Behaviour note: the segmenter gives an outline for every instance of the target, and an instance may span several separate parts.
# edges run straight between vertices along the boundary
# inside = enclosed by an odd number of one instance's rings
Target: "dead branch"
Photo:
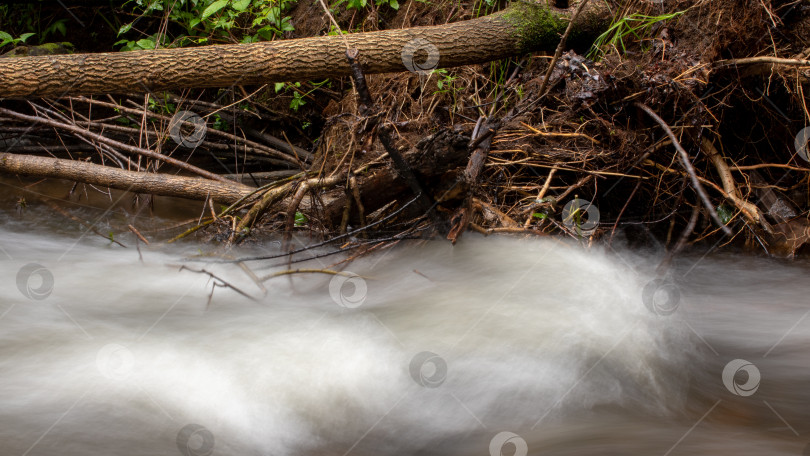
[[[720,219],[701,184],[697,176],[687,153],[683,148],[668,125],[650,108],[644,104],[639,102],[632,103],[641,109],[663,128],[676,148],[680,155],[681,162],[692,180],[692,184],[710,215],[717,225],[728,235],[732,235],[731,231]]]
[[[209,194],[216,202],[231,203],[249,195],[255,189],[233,182],[223,182],[200,178],[178,176],[165,174],[130,171],[81,161],[24,155],[0,153],[0,172],[21,175],[64,179],[139,193],[143,193],[186,198],[204,201]]]

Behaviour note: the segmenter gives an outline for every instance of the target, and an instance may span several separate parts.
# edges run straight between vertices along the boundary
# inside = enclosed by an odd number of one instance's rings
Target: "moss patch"
[[[512,23],[516,30],[519,38],[519,47],[522,52],[529,52],[543,49],[550,50],[555,49],[568,23],[563,17],[551,11],[545,5],[524,1],[514,1],[502,16],[508,21]]]

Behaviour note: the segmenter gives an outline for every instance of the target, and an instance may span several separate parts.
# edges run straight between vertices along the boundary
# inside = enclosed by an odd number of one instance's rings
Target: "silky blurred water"
[[[614,454],[803,454],[810,439],[810,318],[808,265],[717,253],[679,257],[665,277],[654,275],[662,252],[593,248],[547,239],[482,238],[469,232],[455,248],[442,241],[407,243],[348,264],[343,275],[299,274],[267,279],[264,292],[239,265],[188,260],[201,252],[195,244],[167,247],[122,248],[98,237],[8,220],[0,228],[0,453],[4,455],[191,455],[552,454],[569,455]],[[286,268],[270,260],[245,263],[259,277]],[[233,257],[277,253],[277,243],[230,252]],[[212,273],[251,298],[214,283],[208,275],[180,269],[180,264]],[[293,266],[329,269],[336,256]]]

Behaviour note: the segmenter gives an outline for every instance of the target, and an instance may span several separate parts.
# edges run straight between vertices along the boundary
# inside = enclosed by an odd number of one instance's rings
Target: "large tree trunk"
[[[117,53],[59,55],[3,59],[0,68],[0,97],[53,97],[80,94],[129,93],[192,87],[221,87],[337,77],[350,75],[350,68],[346,60],[344,39],[338,35],[239,45],[227,45]],[[411,62],[426,69],[481,63],[543,49],[554,51],[567,24],[565,11],[553,11],[540,4],[518,1],[506,10],[481,18],[432,27],[422,27],[345,35],[348,45],[359,50],[361,63],[366,73],[403,72]],[[604,27],[606,17],[598,6],[586,11],[578,17],[570,43],[579,37],[591,36]]]

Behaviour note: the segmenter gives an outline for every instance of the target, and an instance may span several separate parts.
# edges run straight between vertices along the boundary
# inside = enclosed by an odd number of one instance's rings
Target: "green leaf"
[[[66,29],[65,22],[61,20],[53,24],[53,28],[55,32],[56,31],[60,32],[62,36],[66,36]]]
[[[145,38],[147,39],[142,39],[137,41],[136,44],[140,49],[146,50],[150,50],[155,48],[155,41],[149,38]]]
[[[285,88],[285,83],[275,83],[274,88],[275,86],[275,92],[277,93]]]
[[[389,6],[395,10],[398,10],[400,6],[397,0],[389,0]]]
[[[203,12],[201,16],[201,21],[216,13],[226,6],[229,0],[217,0],[206,8]]]
[[[4,45],[9,42],[13,41],[13,37],[9,34],[6,32],[0,31],[0,38],[2,41],[2,45]]]
[[[721,220],[723,224],[728,224],[734,216],[734,212],[732,208],[724,204],[717,207],[717,214]]]
[[[532,212],[532,217],[538,218],[541,219],[545,219],[547,218],[547,214],[535,212],[533,214]]]
[[[294,31],[295,29],[293,25],[289,22],[290,17],[284,17],[282,21],[281,28],[282,31]]]
[[[276,30],[271,26],[267,26],[262,28],[257,31],[257,35],[258,35],[262,38],[269,41],[273,39],[274,38],[276,34]]]
[[[297,112],[300,107],[306,104],[306,103],[301,94],[297,92],[295,92],[291,101],[290,106],[292,110]]]
[[[232,3],[231,7],[235,10],[241,12],[243,12],[250,6],[251,0],[237,0]]]
[[[25,33],[20,36],[20,41],[24,42],[30,37],[35,35],[35,33]]]
[[[132,28],[133,24],[134,23],[129,23],[122,26],[121,27],[118,32],[118,36],[119,36],[127,32]]]
[[[308,221],[307,217],[302,213],[297,211],[295,214],[295,226],[298,227],[305,225]]]

